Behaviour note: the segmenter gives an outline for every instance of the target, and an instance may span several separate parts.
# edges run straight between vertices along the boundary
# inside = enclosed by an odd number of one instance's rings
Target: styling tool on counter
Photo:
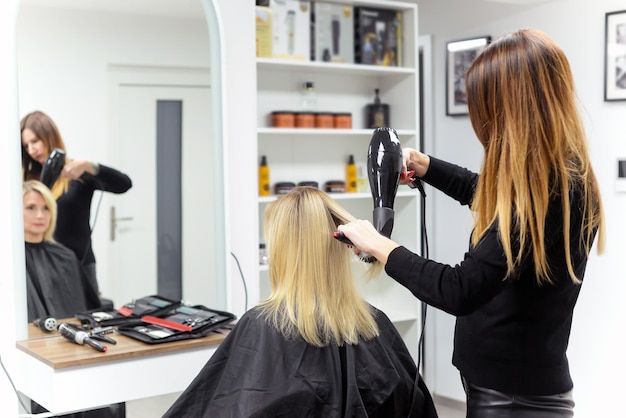
[[[97,351],[102,352],[106,352],[108,348],[104,345],[94,339],[90,337],[88,333],[75,326],[71,324],[65,323],[61,323],[58,328],[62,336],[67,340],[76,344],[81,345],[86,345],[92,348]]]

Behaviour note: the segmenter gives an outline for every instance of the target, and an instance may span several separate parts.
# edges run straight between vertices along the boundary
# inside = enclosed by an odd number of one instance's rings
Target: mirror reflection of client
[[[269,204],[265,216],[265,235],[269,250],[269,270],[272,292],[268,299],[245,313],[196,378],[167,411],[164,417],[253,417],[303,416],[326,417],[436,417],[432,399],[421,378],[416,386],[416,366],[401,337],[386,315],[363,300],[354,283],[351,263],[353,258],[351,250],[332,236],[338,225],[349,222],[354,218],[322,191],[301,185]],[[380,272],[380,265],[374,264],[369,274]]]
[[[42,183],[36,180],[23,182],[24,235],[25,245],[28,320],[32,322],[36,319],[49,316],[59,319],[72,317],[77,313],[90,309],[100,307],[100,300],[94,288],[88,286],[80,262],[71,250],[53,240],[57,214],[57,204],[50,190]],[[62,417],[83,418],[89,417],[98,418],[125,417],[125,403],[120,403],[96,410],[64,415]],[[31,400],[31,413],[43,413],[48,411]]]
[[[61,318],[73,317],[77,313],[100,306],[99,297],[93,288],[84,285],[85,281],[81,265],[73,252],[61,244],[55,242],[53,238],[57,214],[57,204],[50,190],[39,181],[31,180],[23,183],[24,232],[26,266],[28,322],[46,316]]]

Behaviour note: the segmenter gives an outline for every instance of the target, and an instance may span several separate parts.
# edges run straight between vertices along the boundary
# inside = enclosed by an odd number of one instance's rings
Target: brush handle
[[[344,233],[340,231],[336,231],[333,233],[333,237],[338,240],[348,245],[354,246],[354,245],[348,237],[346,237]],[[372,263],[377,260],[376,259],[375,257],[368,254],[364,252],[361,252],[361,255],[358,256],[361,261],[368,263]]]

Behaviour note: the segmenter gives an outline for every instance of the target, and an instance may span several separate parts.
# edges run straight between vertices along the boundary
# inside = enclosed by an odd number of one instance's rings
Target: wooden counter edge
[[[16,347],[20,350],[33,357],[54,369],[62,369],[72,367],[106,363],[121,360],[135,359],[148,356],[182,351],[219,345],[227,336],[230,330],[222,328],[204,337],[157,344],[148,344],[117,333],[109,335],[116,340],[117,344],[105,344],[108,348],[107,352],[99,352],[87,346],[82,346],[68,341],[57,333],[45,338],[34,338],[16,342]]]

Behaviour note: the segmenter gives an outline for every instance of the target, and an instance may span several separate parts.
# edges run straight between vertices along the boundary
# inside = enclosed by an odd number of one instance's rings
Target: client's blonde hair
[[[296,187],[292,191],[269,204],[266,211],[264,228],[269,252],[269,270],[272,289],[270,297],[259,305],[265,317],[287,338],[299,335],[312,345],[322,347],[334,341],[340,346],[344,343],[357,344],[360,338],[368,340],[378,335],[378,329],[369,304],[362,299],[355,286],[351,265],[353,254],[345,245],[332,237],[338,225],[353,221],[353,217],[325,193],[313,187]]]

